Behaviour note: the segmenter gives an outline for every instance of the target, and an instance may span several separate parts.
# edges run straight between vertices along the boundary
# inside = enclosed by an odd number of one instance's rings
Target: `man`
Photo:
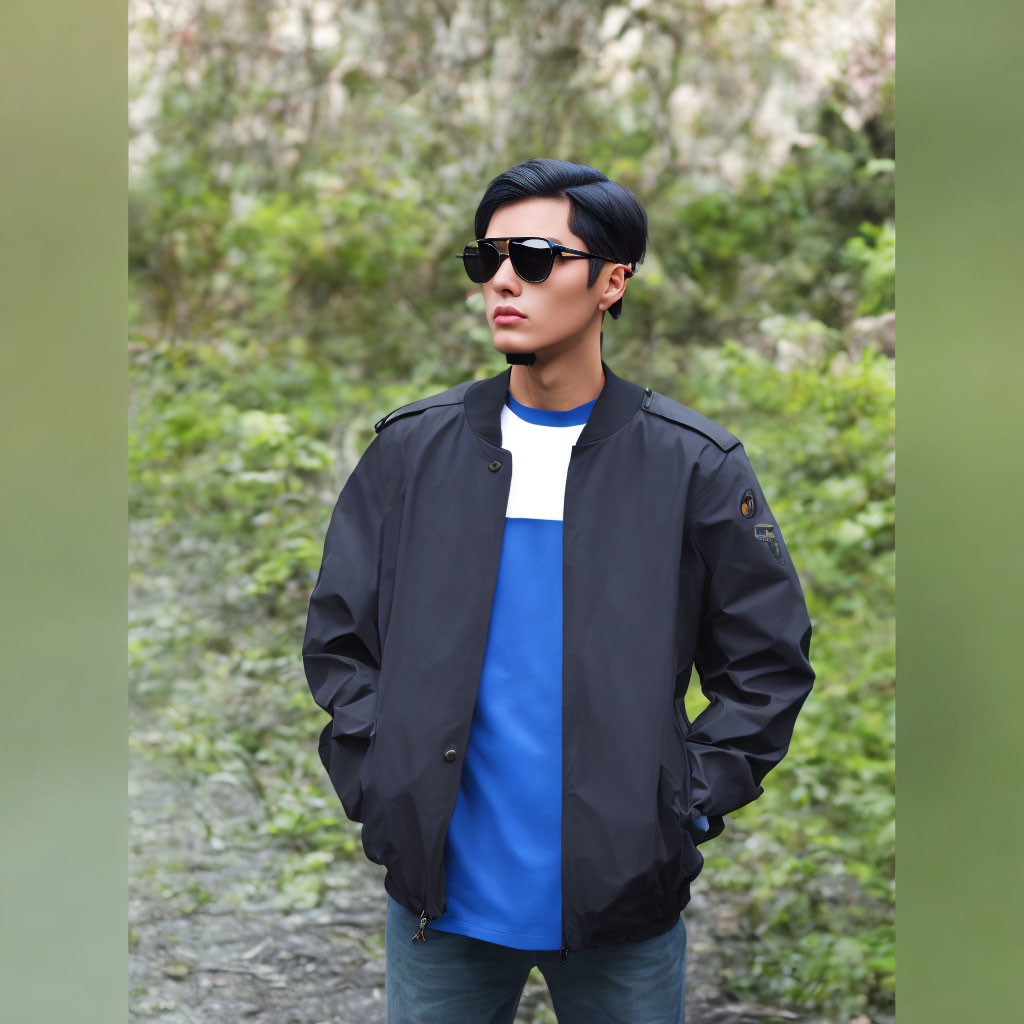
[[[616,375],[601,356],[603,315],[619,318],[627,283],[646,251],[647,217],[632,193],[590,167],[536,158],[492,180],[476,213],[476,240],[459,254],[468,275],[481,288],[495,347],[511,364],[505,372],[405,405],[385,417],[337,500],[309,610],[302,655],[312,696],[333,717],[321,734],[319,753],[348,816],[361,824],[366,857],[387,867],[386,973],[390,1024],[512,1022],[531,967],[543,972],[561,1023],[681,1024],[684,1020],[685,928],[681,915],[704,861],[696,845],[722,833],[725,815],[759,797],[763,778],[786,754],[797,714],[815,679],[809,660],[811,628],[801,587],[782,535],[739,440],[710,418]],[[692,724],[686,718],[684,697],[694,664],[710,704]]]

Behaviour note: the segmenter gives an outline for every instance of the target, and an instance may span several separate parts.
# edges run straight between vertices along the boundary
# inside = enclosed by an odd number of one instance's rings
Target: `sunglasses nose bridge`
[[[493,275],[490,278],[491,283],[503,283],[506,277],[511,281],[521,281],[521,279],[513,266],[507,252],[501,252],[499,248],[498,257],[498,264]]]

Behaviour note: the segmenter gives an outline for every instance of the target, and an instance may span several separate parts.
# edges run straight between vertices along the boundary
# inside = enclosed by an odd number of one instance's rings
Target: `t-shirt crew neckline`
[[[507,391],[506,396],[506,405],[520,418],[534,424],[549,426],[572,426],[586,423],[590,413],[597,400],[597,397],[579,406],[566,410],[558,410],[540,409],[523,405]]]

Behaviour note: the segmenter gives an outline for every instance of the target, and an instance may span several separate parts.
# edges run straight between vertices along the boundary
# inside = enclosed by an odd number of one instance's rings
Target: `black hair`
[[[491,218],[499,206],[529,198],[568,198],[571,205],[568,224],[570,230],[583,240],[587,251],[609,257],[634,269],[645,257],[649,224],[645,209],[627,187],[612,181],[595,168],[557,159],[533,158],[518,164],[494,178],[487,187],[475,214],[475,238],[485,237]],[[590,259],[588,288],[593,286],[604,264],[602,259]],[[622,302],[621,297],[608,310],[614,320],[620,319]]]

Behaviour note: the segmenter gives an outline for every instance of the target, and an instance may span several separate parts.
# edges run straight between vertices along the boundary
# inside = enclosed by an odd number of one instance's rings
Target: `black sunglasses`
[[[482,283],[492,279],[504,258],[509,258],[516,274],[529,283],[541,283],[550,275],[556,256],[563,258],[594,258],[615,263],[619,261],[573,249],[547,239],[538,237],[518,236],[519,237],[478,239],[465,247],[463,252],[455,257],[462,260],[467,274],[474,283]],[[501,251],[496,243],[507,242],[507,252]],[[625,267],[627,276],[632,276],[634,271],[624,264],[619,264]]]

